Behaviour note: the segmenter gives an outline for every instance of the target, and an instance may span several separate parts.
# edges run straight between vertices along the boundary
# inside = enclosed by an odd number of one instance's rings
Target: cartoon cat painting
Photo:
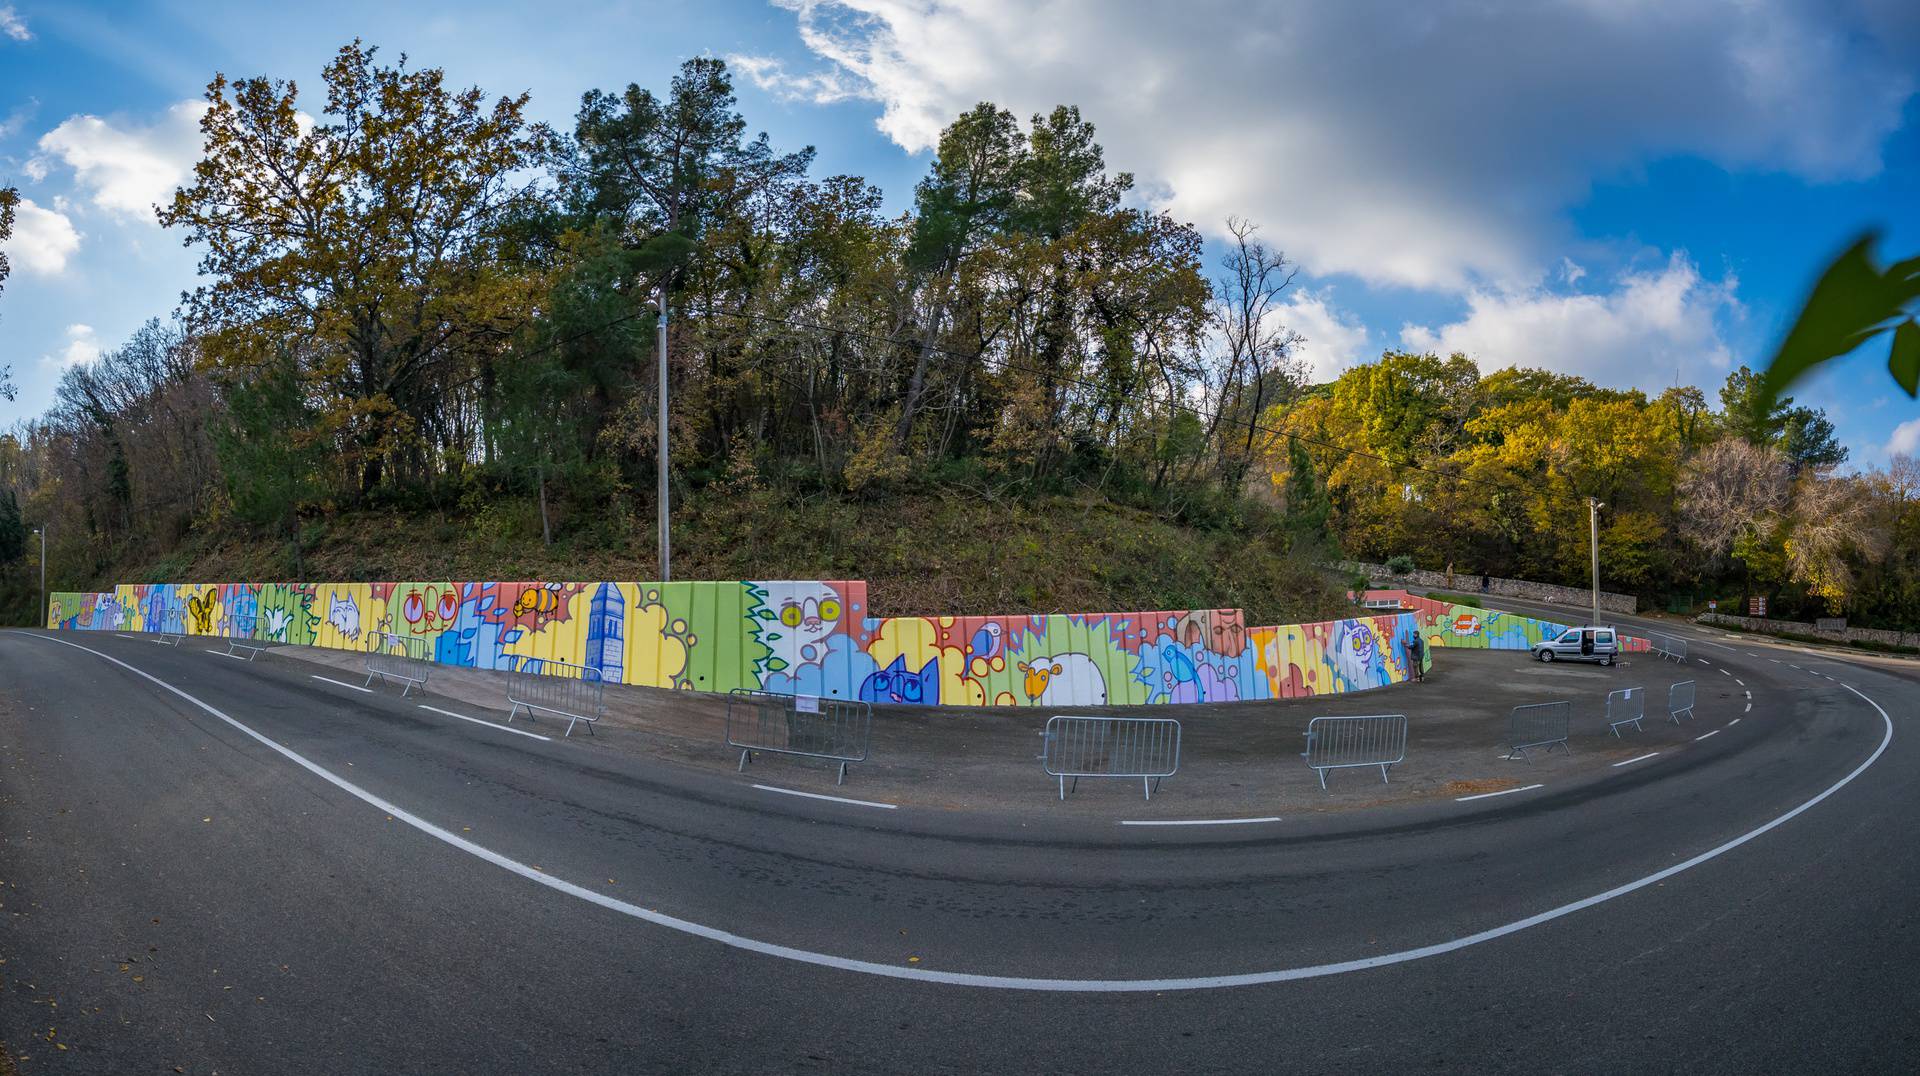
[[[329,594],[327,620],[340,634],[351,640],[357,640],[360,634],[360,610],[351,597],[343,598],[337,594]]]
[[[869,675],[859,688],[858,699],[872,703],[938,704],[939,700],[939,676],[938,659],[931,659],[916,673],[907,671],[904,656],[896,656],[891,664]]]
[[[767,593],[762,602],[762,619],[770,621],[763,630],[762,637],[781,664],[772,667],[786,669],[822,661],[826,653],[824,642],[850,613],[838,593],[824,583],[811,581],[799,582],[774,581],[755,583]]]
[[[1381,674],[1379,646],[1372,626],[1364,620],[1341,621],[1328,648],[1334,669],[1348,690],[1379,686]]]

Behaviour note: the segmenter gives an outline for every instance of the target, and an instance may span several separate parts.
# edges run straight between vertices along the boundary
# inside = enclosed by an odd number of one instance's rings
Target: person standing
[[[1453,562],[1449,561],[1446,571],[1446,587],[1449,591],[1455,588],[1455,572]]]
[[[1425,644],[1423,638],[1417,630],[1409,642],[1408,648],[1412,677],[1415,682],[1420,682],[1424,680],[1424,664]]]

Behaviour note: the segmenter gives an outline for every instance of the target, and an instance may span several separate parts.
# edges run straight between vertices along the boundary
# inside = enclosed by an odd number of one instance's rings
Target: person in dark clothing
[[[1490,592],[1490,575],[1483,573],[1480,586],[1482,594]]]
[[[1417,682],[1424,680],[1424,658],[1425,644],[1423,638],[1416,632],[1409,643],[1408,650],[1413,680]]]

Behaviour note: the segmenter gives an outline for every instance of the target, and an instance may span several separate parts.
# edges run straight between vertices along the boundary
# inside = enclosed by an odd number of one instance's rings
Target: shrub
[[[1387,568],[1396,575],[1406,575],[1415,569],[1415,563],[1409,555],[1401,554],[1389,558],[1385,563]]]

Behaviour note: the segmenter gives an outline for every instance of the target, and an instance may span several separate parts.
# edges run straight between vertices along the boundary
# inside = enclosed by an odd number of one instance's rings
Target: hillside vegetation
[[[1480,371],[1466,356],[1391,352],[1316,386],[1282,317],[1298,269],[1247,220],[1208,222],[1219,252],[1208,260],[1201,228],[1152,208],[1106,160],[1091,120],[1067,104],[1024,120],[988,102],[953,118],[900,215],[861,177],[817,175],[812,154],[751,133],[722,60],[688,60],[660,94],[639,85],[586,93],[568,133],[528,121],[526,96],[492,98],[354,42],[323,70],[324,94],[270,76],[209,83],[202,164],[159,212],[159,223],[203,253],[200,279],[169,324],[156,320],[96,360],[66,370],[50,411],[0,437],[0,601],[14,618],[34,619],[27,525],[47,524],[56,588],[141,579],[653,577],[657,304],[666,305],[678,578],[860,577],[886,612],[1096,611],[1241,605],[1259,622],[1329,613],[1333,598],[1308,566],[1344,552],[1580,586],[1587,581],[1587,499],[1599,498],[1603,586],[1642,594],[1764,592],[1784,617],[1845,610],[1859,623],[1920,628],[1920,468],[1898,456],[1882,472],[1839,474],[1847,454],[1824,413],[1768,396],[1744,366],[1718,389],[1613,390],[1543,368]]]

